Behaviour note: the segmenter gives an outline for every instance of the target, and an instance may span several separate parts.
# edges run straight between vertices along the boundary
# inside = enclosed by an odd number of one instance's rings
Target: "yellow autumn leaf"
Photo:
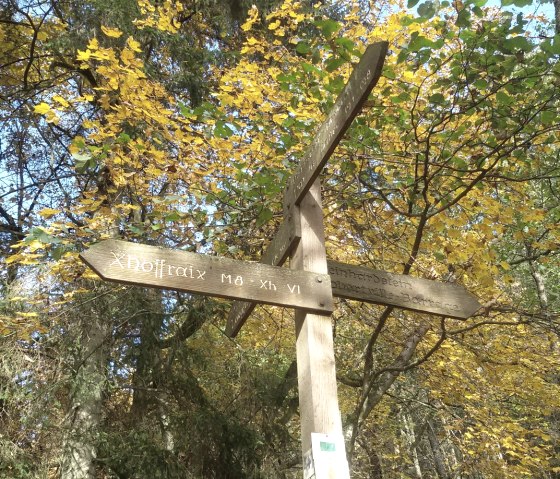
[[[59,95],[55,95],[52,97],[54,101],[55,101],[60,105],[65,108],[69,107],[70,105],[70,104],[66,99]]]
[[[48,219],[57,214],[60,213],[60,210],[49,208],[44,208],[38,212],[39,214],[40,215],[46,219]]]
[[[134,37],[128,37],[127,42],[127,46],[133,51],[139,53],[142,51],[140,47],[140,43],[137,41],[132,38]]]
[[[91,55],[91,51],[89,49],[85,51],[79,50],[78,51],[77,57],[76,57],[78,61],[88,61]]]
[[[99,49],[99,43],[96,37],[92,38],[88,44],[88,49],[93,51]]]
[[[279,113],[281,114],[277,114],[273,115],[273,121],[278,124],[281,124],[288,116],[287,114]]]
[[[107,36],[111,38],[119,38],[121,35],[122,37],[122,33],[119,29],[115,28],[111,28],[103,26],[101,26],[101,29],[103,33]]]
[[[41,242],[37,240],[33,240],[28,246],[27,248],[29,252],[33,253],[40,249],[44,248],[45,245]]]
[[[257,8],[254,4],[249,11],[249,13],[248,17],[246,21],[241,27],[243,31],[249,31],[252,27],[254,23],[258,20],[258,10]]]
[[[5,261],[6,264],[19,263],[17,264],[28,265],[36,264],[39,262],[35,260],[37,260],[43,256],[42,254],[17,253],[6,258]]]
[[[44,102],[39,103],[41,104],[35,105],[34,110],[35,113],[41,114],[45,114],[51,110],[51,106]]]

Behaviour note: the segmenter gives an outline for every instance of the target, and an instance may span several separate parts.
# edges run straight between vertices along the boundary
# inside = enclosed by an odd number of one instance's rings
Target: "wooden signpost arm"
[[[369,94],[380,78],[384,62],[388,49],[388,42],[378,42],[369,46],[352,72],[348,81],[325,120],[320,126],[312,143],[305,153],[294,173],[290,178],[286,186],[284,201],[285,208],[290,208],[292,204],[298,205],[316,179],[355,117],[360,111]]]
[[[302,455],[305,456],[311,448],[312,432],[342,437],[342,426],[338,402],[332,327],[330,318],[313,314],[297,309],[295,314],[296,332],[297,337],[296,344],[302,447]],[[327,266],[320,189],[320,183],[317,179],[298,207],[294,207],[294,214],[300,213],[302,237],[291,258],[290,265],[291,269],[327,273]],[[343,459],[329,465],[329,477],[340,479],[349,479],[348,465],[345,459],[344,444],[341,440],[336,446],[342,448],[341,455]]]

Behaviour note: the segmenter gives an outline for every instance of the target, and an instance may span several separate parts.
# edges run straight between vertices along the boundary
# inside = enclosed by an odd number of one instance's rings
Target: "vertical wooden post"
[[[327,434],[342,438],[342,424],[338,403],[332,325],[329,317],[306,313],[301,310],[296,310],[295,317],[297,339],[296,344],[301,431],[302,455],[305,456],[311,448],[312,433]],[[301,219],[302,237],[298,246],[292,256],[290,264],[292,269],[301,269],[318,273],[328,273],[326,257],[320,181],[317,179],[298,207],[293,205],[295,215],[298,208]],[[349,472],[344,450],[336,452],[345,459],[326,468],[330,471],[324,477],[336,479],[349,479]],[[344,446],[344,440],[337,442],[339,448]]]

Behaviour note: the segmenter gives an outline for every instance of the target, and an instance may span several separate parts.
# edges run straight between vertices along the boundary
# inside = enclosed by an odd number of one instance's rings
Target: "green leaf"
[[[228,138],[234,133],[233,131],[228,125],[225,121],[219,120],[216,123],[214,130],[214,135],[218,137],[219,138]]]
[[[383,76],[388,79],[393,80],[396,78],[396,74],[394,68],[391,66],[389,66],[385,65],[383,69]]]
[[[424,18],[428,19],[432,18],[435,14],[436,13],[436,9],[434,3],[430,0],[427,1],[419,5],[417,10],[419,15]]]
[[[409,52],[407,48],[402,48],[397,57],[397,64],[403,63],[406,59],[407,60]]]
[[[477,79],[473,84],[473,86],[477,88],[478,90],[482,90],[486,88],[488,85],[487,81],[483,79]]]
[[[321,31],[326,38],[328,39],[332,38],[333,35],[340,30],[341,26],[339,23],[334,20],[330,19],[324,20],[319,20],[314,23]]]
[[[61,243],[61,240],[49,234],[40,227],[36,227],[31,229],[24,241],[24,243],[30,243],[34,241],[38,241],[45,244],[57,244]]]
[[[560,54],[560,34],[556,34],[558,35],[555,35],[553,39],[552,38],[551,48],[550,52],[554,54]]]
[[[339,58],[334,58],[327,61],[326,66],[327,67],[325,67],[328,72],[332,72],[336,70],[345,63],[347,62],[344,58],[338,57]]]
[[[532,51],[533,47],[526,37],[522,36],[517,36],[515,37],[506,39],[503,43],[504,47],[511,51],[520,50],[527,52]]]
[[[311,47],[306,43],[307,42],[301,41],[297,44],[296,48],[296,52],[302,55],[306,55],[310,53],[311,51]]]
[[[407,8],[411,9],[416,6],[419,0],[408,0],[407,7]]]
[[[302,63],[302,67],[305,73],[311,73],[315,74],[320,73],[320,70],[312,64],[305,62],[306,63]]]
[[[436,45],[429,39],[421,35],[416,32],[414,32],[411,37],[408,47],[410,51],[416,52],[424,48],[434,48]]]
[[[334,43],[340,46],[352,54],[355,50],[355,43],[350,39],[342,37],[335,39]]]
[[[264,208],[259,214],[256,221],[256,226],[258,227],[262,226],[267,223],[270,219],[272,219],[273,215],[272,211],[266,208]]]
[[[295,144],[293,135],[282,135],[281,138],[281,142],[285,149],[289,149]]]
[[[465,9],[462,9],[458,14],[456,22],[455,22],[458,27],[461,27],[466,28],[471,26],[471,22],[470,19],[471,15],[469,10]]]
[[[443,104],[445,101],[445,97],[440,93],[435,93],[429,97],[429,101],[432,103],[439,104]]]
[[[510,96],[506,93],[502,91],[498,91],[496,94],[496,99],[500,104],[507,105],[513,104],[515,100]]]
[[[403,92],[398,95],[390,97],[390,101],[395,104],[399,104],[410,100],[410,97],[408,93]]]
[[[516,7],[521,8],[531,5],[533,3],[532,0],[513,0],[513,3]]]
[[[194,117],[194,114],[192,109],[183,103],[181,102],[179,102],[179,106],[181,114],[185,117],[190,118]]]
[[[557,121],[558,115],[555,111],[546,110],[541,112],[541,120],[543,124],[548,125],[553,123]]]
[[[142,235],[144,234],[144,230],[143,228],[132,225],[128,225],[128,229],[132,232],[138,235]]]
[[[175,211],[165,216],[165,221],[171,222],[176,221],[178,221],[182,219],[182,215]]]
[[[126,144],[127,143],[131,140],[131,137],[127,134],[123,132],[118,136],[117,141],[120,143]]]
[[[78,173],[84,173],[90,168],[94,168],[96,165],[96,161],[91,155],[79,153],[72,153],[72,157],[76,160],[75,163],[75,168]]]
[[[67,248],[63,246],[59,245],[51,248],[50,252],[50,256],[51,256],[53,260],[57,261],[61,259],[63,255],[67,250]]]

